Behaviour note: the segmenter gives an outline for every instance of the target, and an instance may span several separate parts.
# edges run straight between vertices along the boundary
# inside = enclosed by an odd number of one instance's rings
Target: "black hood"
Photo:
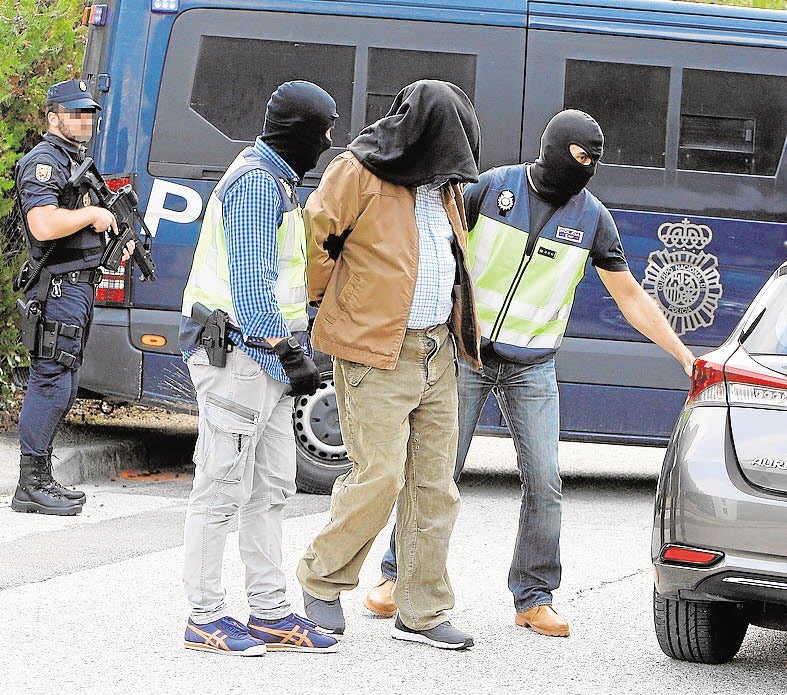
[[[306,172],[314,168],[321,154],[330,147],[331,141],[325,137],[326,131],[333,126],[338,115],[334,99],[324,90],[311,82],[303,81],[291,81],[280,85],[271,96],[266,109],[262,140],[279,154],[296,173],[301,180]]]
[[[412,187],[451,180],[457,182],[474,182],[478,180],[478,168],[480,141],[480,127],[471,101],[459,87],[447,82],[435,80],[421,80],[409,85],[399,92],[386,116],[368,126],[347,147],[368,170],[386,181],[403,186]]]
[[[581,111],[570,109],[556,114],[549,122],[543,132],[539,157],[530,168],[530,175],[539,195],[555,205],[562,205],[584,188],[594,174],[599,160],[603,153],[604,138],[600,126],[592,117]],[[582,165],[571,155],[569,147],[573,143],[583,148],[592,159],[592,164]]]

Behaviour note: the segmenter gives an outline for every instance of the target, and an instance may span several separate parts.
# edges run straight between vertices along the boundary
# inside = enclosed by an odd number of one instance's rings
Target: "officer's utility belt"
[[[73,271],[53,276],[52,280],[66,281],[72,284],[84,283],[88,283],[96,286],[100,284],[103,278],[103,271],[99,268],[77,271]]]
[[[44,319],[41,304],[36,298],[28,300],[18,299],[16,303],[17,309],[22,318],[20,327],[21,339],[22,344],[29,350],[32,356],[45,359],[52,359],[70,369],[74,367],[77,361],[77,357],[70,353],[57,349],[57,340],[59,336],[74,339],[81,339],[84,331],[81,326]]]
[[[37,287],[37,296],[41,301],[45,297],[50,287],[53,287],[53,296],[58,297],[62,294],[58,287],[65,281],[71,284],[88,283],[98,287],[103,278],[103,271],[99,268],[79,270],[53,275],[40,263],[36,267],[28,260],[22,267],[14,283],[14,290],[25,292],[32,287]]]
[[[103,272],[98,268],[94,269],[70,272],[52,276],[50,283],[52,297],[58,298],[62,296],[62,291],[61,286],[64,281],[75,285],[81,283],[88,283],[98,287],[103,278]]]

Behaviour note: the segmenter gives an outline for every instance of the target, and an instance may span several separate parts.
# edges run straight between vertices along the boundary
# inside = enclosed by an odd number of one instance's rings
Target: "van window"
[[[669,68],[657,66],[567,59],[563,108],[575,108],[586,112],[595,118],[605,134],[604,163],[664,168],[667,114],[669,90]]]
[[[333,132],[333,144],[303,181],[305,188],[315,187],[324,168],[368,124],[386,113],[395,95],[408,83],[425,77],[453,81],[474,100],[483,131],[495,134],[483,144],[481,167],[517,162],[521,139],[524,49],[524,29],[370,17],[348,17],[343,15],[208,8],[198,8],[181,13],[173,23],[160,78],[151,73],[149,88],[158,90],[146,171],[155,176],[216,181],[239,151],[260,132],[265,105],[273,89],[286,80],[304,79],[317,83],[335,97],[340,116]]]
[[[267,40],[221,36],[202,36],[191,94],[190,104],[193,109],[232,140],[251,141],[262,131],[262,122],[265,106],[272,92],[285,81],[303,79],[319,85],[334,97],[339,115],[332,134],[334,147],[343,147],[349,142],[355,50],[354,46]]]
[[[476,55],[369,47],[366,116],[366,123],[372,123],[387,113],[395,96],[405,86],[420,79],[438,79],[454,83],[462,89],[473,102],[475,97]]]
[[[787,131],[787,78],[780,76],[691,69],[684,69],[683,74],[678,169],[770,176],[775,175]]]

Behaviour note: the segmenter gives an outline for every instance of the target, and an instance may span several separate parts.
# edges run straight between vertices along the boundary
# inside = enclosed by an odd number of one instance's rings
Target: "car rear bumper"
[[[657,592],[668,597],[701,600],[723,599],[787,604],[787,495],[766,492],[751,485],[741,475],[729,435],[727,408],[707,406],[684,410],[668,448],[657,492],[652,547]],[[676,544],[721,552],[725,556],[710,567],[688,566],[665,562],[659,558],[665,544]]]
[[[760,601],[768,603],[787,605],[787,563],[783,557],[756,557],[740,555],[726,555],[721,562],[709,568],[701,568],[682,566],[656,561],[654,565],[656,590],[660,594],[670,598],[678,598],[690,600],[705,600]]]

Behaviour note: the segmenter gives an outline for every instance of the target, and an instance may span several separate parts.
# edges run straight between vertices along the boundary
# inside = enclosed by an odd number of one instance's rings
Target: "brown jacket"
[[[317,189],[310,195],[304,210],[307,233],[307,283],[310,303],[320,306],[312,330],[312,342],[316,348],[328,354],[381,369],[395,369],[404,337],[416,283],[419,253],[418,231],[415,218],[415,190],[386,182],[369,171],[348,151],[336,157],[327,168]],[[454,251],[459,281],[453,289],[453,308],[449,324],[460,354],[477,367],[479,358],[479,333],[470,279],[465,259],[467,232],[461,191],[458,185],[443,186],[443,203],[455,235]],[[328,251],[337,247],[341,250],[334,260]]]

